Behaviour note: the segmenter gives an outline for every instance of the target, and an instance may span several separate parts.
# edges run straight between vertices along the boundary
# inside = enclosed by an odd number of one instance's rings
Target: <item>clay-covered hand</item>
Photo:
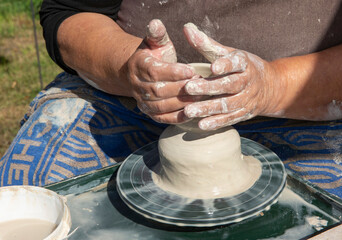
[[[147,36],[139,49],[132,55],[128,61],[128,77],[132,91],[132,95],[136,99],[139,109],[157,122],[168,123],[178,123],[186,121],[187,119],[183,111],[184,107],[188,104],[197,101],[200,97],[187,94],[184,89],[186,82],[190,79],[195,76],[193,68],[185,64],[176,63],[177,61],[175,49],[168,35],[165,27],[161,21],[155,19],[150,22],[147,28]]]
[[[216,77],[208,79],[194,79],[188,82],[185,87],[187,93],[194,95],[207,95],[212,96],[207,100],[187,105],[184,111],[187,118],[204,117],[199,123],[199,127],[204,130],[213,130],[242,121],[247,120],[255,116],[265,114],[268,110],[270,102],[276,91],[274,83],[275,73],[275,68],[268,62],[250,53],[225,46],[222,45],[210,38],[193,24],[189,23],[184,26],[184,33],[190,45],[198,51],[211,62],[211,70]],[[278,89],[282,86],[276,86]]]

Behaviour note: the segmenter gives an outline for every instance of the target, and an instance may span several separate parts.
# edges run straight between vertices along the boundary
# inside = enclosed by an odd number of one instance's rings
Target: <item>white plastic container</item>
[[[18,233],[23,233],[27,234],[25,239],[30,239],[30,233],[24,232],[27,230],[33,230],[28,227],[22,228],[18,227],[20,222],[29,223],[42,222],[47,222],[53,226],[50,230],[45,229],[45,231],[49,231],[51,233],[43,240],[57,240],[66,239],[70,230],[71,224],[71,219],[70,212],[66,204],[66,199],[54,192],[41,187],[29,186],[11,186],[7,187],[0,187],[0,224],[6,231],[0,232],[0,240],[8,240],[12,233],[7,233],[7,237],[4,233],[13,227],[18,229],[10,231]],[[39,227],[37,231],[43,231],[44,227]]]

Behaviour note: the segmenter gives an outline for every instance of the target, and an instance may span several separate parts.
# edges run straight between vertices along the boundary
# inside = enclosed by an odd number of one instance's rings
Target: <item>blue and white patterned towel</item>
[[[32,102],[28,113],[22,122],[22,127],[7,152],[0,161],[0,186],[24,184],[35,185],[44,185],[89,172],[121,161],[134,151],[150,142],[157,140],[166,125],[156,123],[139,111],[134,100],[130,98],[118,97],[106,94],[91,87],[78,77],[63,72],[43,91]],[[313,122],[266,118],[257,118],[235,125],[236,128],[242,136],[261,143],[276,153],[283,160],[287,170],[296,172],[304,178],[342,199],[342,121],[322,122]]]

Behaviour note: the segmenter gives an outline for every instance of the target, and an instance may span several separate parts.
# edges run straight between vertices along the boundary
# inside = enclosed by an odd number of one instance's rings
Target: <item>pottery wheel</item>
[[[199,227],[208,227],[238,222],[258,214],[269,207],[276,202],[285,185],[286,179],[286,172],[283,164],[277,155],[265,147],[251,140],[241,138],[241,146],[242,154],[255,157],[262,163],[262,171],[261,175],[254,185],[246,191],[237,195],[225,198],[207,199],[194,199],[183,197],[179,195],[165,191],[157,186],[152,179],[152,172],[155,166],[159,163],[158,142],[154,142],[143,147],[132,154],[124,161],[119,169],[117,176],[117,189],[119,194],[122,199],[131,209],[144,216],[159,222],[180,226]]]

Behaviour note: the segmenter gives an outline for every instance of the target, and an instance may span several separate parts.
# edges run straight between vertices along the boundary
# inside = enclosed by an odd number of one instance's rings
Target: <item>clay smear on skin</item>
[[[260,58],[253,54],[249,53],[247,53],[249,60],[254,63],[254,65],[257,69],[259,72],[263,73],[264,71],[264,64],[262,60]]]
[[[144,60],[145,63],[149,63],[152,59],[152,57],[150,55],[148,58],[147,56]]]
[[[163,68],[167,67],[167,64],[165,63],[163,63],[159,61],[154,60],[154,58],[150,56],[148,58],[147,56],[144,60],[145,63],[150,63],[153,65],[151,66],[158,67],[165,67]]]
[[[166,64],[160,63],[162,62],[153,61],[152,64],[154,67],[166,67]]]
[[[226,91],[227,86],[225,85],[236,82],[238,79],[239,81],[239,76],[238,76],[234,75],[225,76],[220,79],[216,80],[212,80],[209,84],[211,84],[211,89],[208,85],[201,82],[189,81],[191,82],[187,83],[186,88],[189,93],[193,95],[210,95],[212,96],[217,95],[224,94],[228,93],[229,89],[229,86],[227,90]],[[205,88],[202,86],[204,85],[208,86]]]
[[[232,69],[233,73],[235,71],[245,71],[247,66],[247,62],[245,60],[244,56],[237,55],[232,55],[234,56],[228,56],[227,58],[231,61],[232,65]],[[242,55],[242,53],[240,54]]]
[[[227,84],[230,83],[234,82],[240,78],[235,75],[229,75],[231,76],[227,76],[223,77],[221,82],[222,86],[222,87]]]
[[[162,32],[166,30],[162,27],[163,25],[163,23],[158,19],[151,21],[149,25],[147,27],[147,34],[149,38],[158,38],[156,37],[162,36]],[[163,38],[158,42],[161,46],[162,45],[166,44],[169,40],[169,38],[167,34],[163,34]]]
[[[214,115],[219,114],[225,113],[229,113],[228,104],[227,106],[226,99],[224,98],[219,98],[203,104],[197,103],[198,104],[195,103],[194,105],[199,105],[198,107],[193,105],[190,107],[188,107],[187,112],[187,114],[192,114],[191,117],[205,117]],[[204,110],[203,112],[201,106],[205,106],[205,105],[208,107],[204,107],[202,108],[207,109],[207,114],[204,114]]]
[[[198,30],[197,26],[196,26],[192,23],[188,23],[184,25],[185,29],[190,29],[189,34],[189,36],[190,40],[195,47],[199,47],[196,42],[196,37],[200,37],[203,43],[200,47],[199,51],[201,51],[204,56],[210,61],[212,62],[216,60],[219,57],[229,54],[228,50],[222,47],[217,45],[213,45],[209,38],[202,32]]]
[[[187,23],[186,25],[185,23],[185,28],[192,29],[189,31],[189,36],[190,40],[193,44],[195,47],[199,47],[199,51],[201,51],[204,56],[210,61],[213,62],[219,58],[222,57],[226,58],[230,60],[232,64],[232,72],[237,71],[245,71],[247,64],[245,57],[245,54],[241,51],[235,51],[231,53],[228,52],[228,50],[218,45],[214,45],[208,37],[207,35],[206,35],[202,32],[198,30],[197,26],[191,23]],[[200,47],[197,45],[196,41],[196,37],[200,37],[203,42]],[[223,72],[219,73],[217,74],[222,74]]]
[[[242,51],[236,50],[222,57],[223,58],[227,59],[231,62],[232,66],[231,68],[232,68],[230,72],[243,72],[245,71],[247,67],[247,63],[245,54]],[[220,74],[224,73],[226,72],[223,72]]]
[[[234,117],[234,119],[229,121],[225,120],[231,116],[236,115],[237,113],[245,111],[246,113],[246,109],[244,108],[241,109],[234,112],[229,115],[220,115],[211,117],[209,120],[205,119],[204,119],[201,121],[199,123],[200,128],[204,130],[209,130],[216,129],[222,127],[233,125],[239,122],[243,121],[248,120],[254,117],[255,116],[251,113],[247,113],[240,117]]]
[[[221,108],[221,113],[227,113],[228,111],[228,107],[226,101],[226,99],[225,98],[221,98],[220,100]]]
[[[160,89],[165,87],[166,85],[166,83],[162,82],[159,82],[155,83],[157,89]]]
[[[144,96],[144,100],[149,100],[151,97],[152,96],[148,93],[146,93],[142,96]]]
[[[163,49],[161,53],[162,55],[162,60],[166,62],[173,63],[177,62],[177,59],[174,48],[171,44],[168,48]]]
[[[153,57],[149,56],[150,57],[146,57],[144,60],[145,63],[152,63],[152,66],[157,67],[165,67],[168,65],[161,62],[154,60],[153,61]]]
[[[159,40],[157,44],[162,48],[161,53],[161,54],[163,61],[168,62],[177,62],[177,59],[174,47],[171,43],[168,35],[167,32],[163,33],[163,32],[167,30],[163,27],[163,23],[159,20],[154,20],[149,24],[147,28],[147,32],[148,38],[158,38],[162,35],[162,39]]]
[[[202,93],[206,92],[202,87],[203,83],[201,82],[200,82],[191,81],[186,84],[187,93],[188,92],[193,95],[204,94]]]

